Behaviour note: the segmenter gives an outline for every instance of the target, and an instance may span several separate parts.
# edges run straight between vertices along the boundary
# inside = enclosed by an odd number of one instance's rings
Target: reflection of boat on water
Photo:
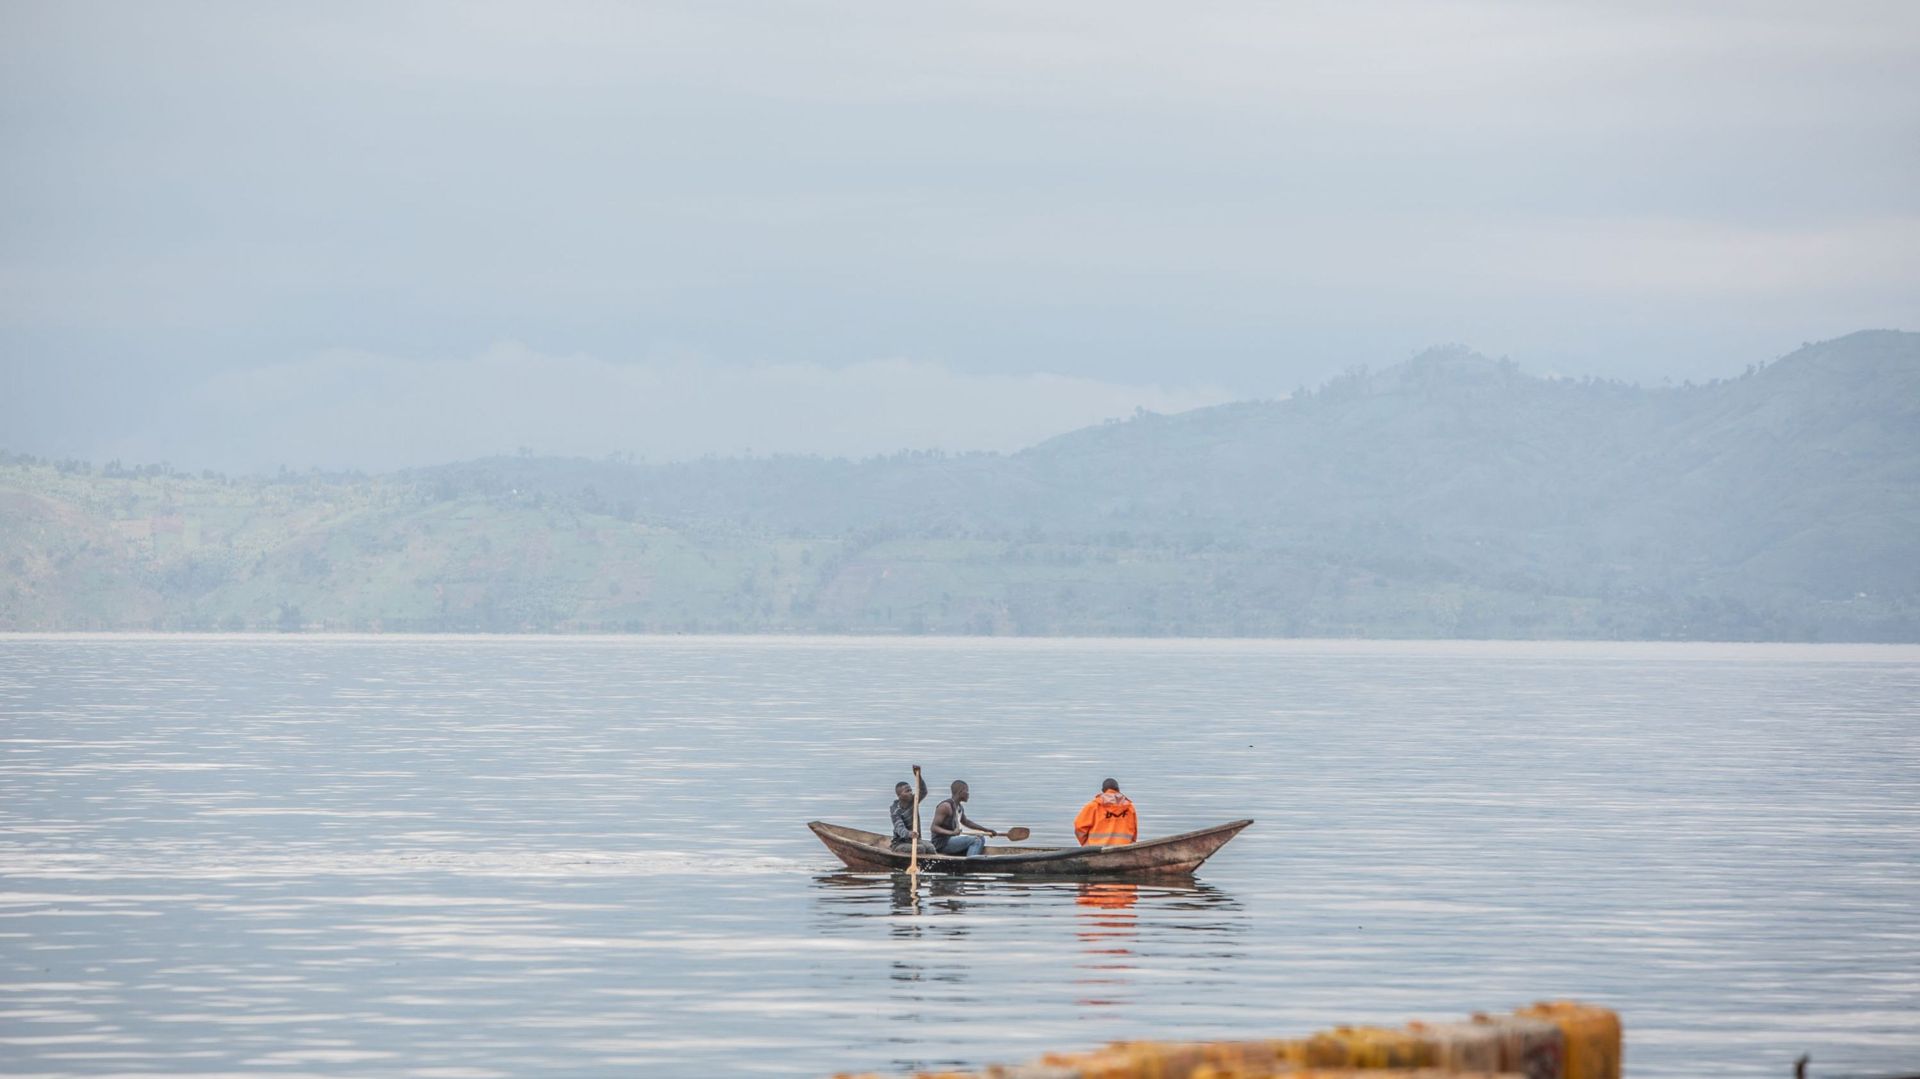
[[[979,877],[959,875],[925,877],[916,891],[906,873],[841,871],[814,875],[814,882],[827,891],[823,897],[845,917],[881,916],[923,909],[925,913],[958,912],[982,901],[999,908],[1048,907],[1068,898],[1085,914],[1135,908],[1172,912],[1233,911],[1240,906],[1232,896],[1215,886],[1189,878],[1176,877],[1129,881]],[[1217,922],[1178,922],[1165,925],[1166,929],[1217,928]],[[871,901],[883,895],[890,897],[889,909],[874,909]]]
[[[1085,1008],[1135,1004],[1138,969],[1156,966],[1180,971],[1183,985],[1227,982],[1242,951],[1236,942],[1247,932],[1241,904],[1230,892],[1191,877],[1151,877],[1134,880],[929,874],[918,878],[902,872],[836,870],[812,875],[813,934],[825,937],[909,945],[874,953],[886,960],[884,976],[902,983],[971,983],[982,965],[1031,964],[1034,978],[1055,980],[1071,994],[1063,1000]]]
[[[983,857],[969,858],[941,855],[921,855],[918,868],[930,874],[1000,874],[1042,877],[1138,877],[1187,876],[1253,821],[1241,820],[1219,826],[1125,845],[1064,848],[987,847]],[[807,825],[826,846],[850,868],[858,870],[905,870],[909,867],[909,854],[892,850],[887,835],[815,821]]]

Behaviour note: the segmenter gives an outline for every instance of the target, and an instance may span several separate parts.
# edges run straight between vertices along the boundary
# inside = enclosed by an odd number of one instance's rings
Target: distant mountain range
[[[1436,350],[1380,372],[1356,371],[1294,398],[1132,418],[1070,433],[1012,455],[908,453],[856,462],[803,457],[727,459],[667,465],[533,458],[490,459],[375,477],[300,475],[245,479],[9,457],[0,467],[0,628],[780,632],[1847,640],[1920,641],[1920,334],[1872,330],[1809,347],[1729,381],[1661,388],[1535,376],[1460,349]]]

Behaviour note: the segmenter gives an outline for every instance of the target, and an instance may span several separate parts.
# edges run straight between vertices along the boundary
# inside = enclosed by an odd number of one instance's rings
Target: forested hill
[[[1355,372],[1292,399],[1136,417],[1067,434],[1017,454],[907,454],[858,462],[809,458],[734,459],[661,466],[534,458],[494,459],[371,478],[294,475],[251,480],[16,460],[0,467],[0,626],[17,629],[221,629],[544,630],[1920,640],[1920,334],[1875,330],[1812,346],[1732,380],[1676,388],[1537,377],[1460,350],[1438,350],[1380,372]]]

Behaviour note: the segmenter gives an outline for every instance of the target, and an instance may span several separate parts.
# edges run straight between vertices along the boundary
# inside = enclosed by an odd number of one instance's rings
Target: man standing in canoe
[[[892,827],[891,850],[906,853],[919,838],[920,832],[913,787],[904,780],[895,784],[896,800],[890,807]],[[917,764],[914,768],[915,779],[918,784],[918,798],[924,800],[927,794],[927,787]]]
[[[1083,807],[1074,821],[1075,836],[1082,845],[1126,845],[1136,841],[1139,834],[1138,818],[1134,805],[1128,797],[1121,793],[1116,779],[1108,778],[1103,781],[1101,793]]]
[[[962,828],[972,829],[997,837],[1000,833],[970,820],[964,813],[964,803],[969,799],[969,787],[964,781],[956,780],[951,785],[951,797],[937,806],[931,821],[934,849],[942,854],[978,857],[983,854],[985,844],[983,836],[963,834]]]

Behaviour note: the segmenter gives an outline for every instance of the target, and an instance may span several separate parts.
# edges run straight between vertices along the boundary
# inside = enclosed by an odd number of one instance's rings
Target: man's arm
[[[1095,803],[1090,801],[1077,815],[1074,824],[1074,830],[1076,838],[1081,845],[1085,845],[1092,828]]]
[[[996,836],[1000,834],[995,830],[975,822],[966,816],[962,807],[958,812],[962,825],[966,828]]]
[[[918,809],[918,803],[925,803],[928,791],[920,765],[916,764],[912,766],[912,772],[918,787],[918,794],[917,801],[912,814],[912,838],[917,843],[921,839]]]

